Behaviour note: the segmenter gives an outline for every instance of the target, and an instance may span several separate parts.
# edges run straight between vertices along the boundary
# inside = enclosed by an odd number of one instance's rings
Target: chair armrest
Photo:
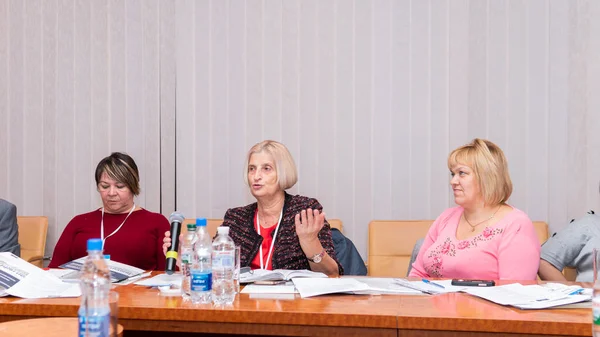
[[[43,265],[43,256],[39,255],[35,255],[37,256],[33,256],[28,259],[28,262],[35,265],[39,267],[42,267]]]

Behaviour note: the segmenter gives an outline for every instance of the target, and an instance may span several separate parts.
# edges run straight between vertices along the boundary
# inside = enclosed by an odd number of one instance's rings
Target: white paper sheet
[[[77,297],[81,295],[79,285],[77,284],[63,282],[56,276],[41,269],[10,253],[0,253],[0,282],[4,290],[1,294],[31,299],[36,298],[61,297]]]
[[[171,275],[165,274],[160,274],[150,278],[135,282],[134,284],[144,286],[153,287],[172,286],[181,287],[183,276],[181,273],[175,273]]]
[[[465,289],[467,287],[459,286],[455,286],[451,285],[451,280],[439,280],[431,281],[442,286],[436,286],[430,283],[426,283],[422,281],[409,281],[405,279],[393,279],[396,283],[404,287],[420,291],[424,293],[435,295],[436,294],[441,294],[448,293],[459,292]]]
[[[259,285],[251,284],[247,285],[242,289],[241,293],[252,294],[291,294],[298,293],[293,283],[289,281],[289,284],[281,285]]]
[[[327,294],[365,291],[370,290],[369,286],[365,283],[356,280],[352,278],[292,278],[295,287],[303,298]]]
[[[366,284],[369,288],[369,290],[363,291],[355,291],[354,294],[369,295],[399,294],[422,294],[421,291],[405,287],[400,285],[392,278],[380,278],[366,277],[362,277],[357,279],[358,281]]]
[[[560,292],[554,292],[537,285],[524,286],[518,283],[513,283],[513,284],[491,287],[476,287],[466,288],[464,292],[480,297],[499,304],[506,305],[524,304],[533,302],[559,300],[568,296]]]
[[[591,307],[591,305],[590,297],[585,295],[571,295],[564,298],[555,300],[538,301],[525,304],[515,304],[512,306],[522,309],[542,309],[573,304],[576,303],[585,302],[590,303],[588,306]]]
[[[113,283],[120,282],[124,281],[130,278],[135,277],[144,273],[144,270],[136,267],[121,263],[111,260],[106,260],[107,265],[109,269],[111,276],[111,280]],[[74,270],[77,271],[81,270],[87,256],[66,263],[60,266],[61,268]]]
[[[258,269],[248,272],[240,274],[240,283],[249,283],[257,281],[278,280],[290,280],[294,278],[302,277],[309,278],[327,278],[327,275],[319,272],[315,272],[308,270],[288,270],[280,269],[271,271],[262,269]]]
[[[502,305],[508,305],[524,309],[540,309],[547,308],[590,300],[592,296],[586,295],[568,295],[563,292],[554,290],[538,285],[529,285],[525,286],[518,283],[494,287],[478,288],[474,287],[465,289],[464,292],[471,294]]]

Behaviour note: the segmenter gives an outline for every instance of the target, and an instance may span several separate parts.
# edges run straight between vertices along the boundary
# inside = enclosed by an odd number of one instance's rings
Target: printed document
[[[529,285],[525,286],[517,283],[491,287],[466,287],[464,292],[502,305],[508,305],[523,309],[538,309],[547,308],[590,300],[592,296],[586,295],[569,295],[562,291],[557,291],[538,285]]]
[[[106,260],[110,273],[111,277],[111,281],[114,283],[120,282],[126,280],[131,277],[137,276],[145,272],[144,270],[125,264],[121,263],[111,260]],[[66,263],[60,266],[60,268],[69,269],[77,271],[77,273],[69,274],[62,277],[62,279],[74,278],[78,278],[78,273],[80,271],[87,256]]]
[[[57,297],[76,297],[80,296],[80,289],[78,284],[66,283],[61,281],[58,277],[39,268],[33,265],[11,253],[5,252],[0,253],[0,296],[5,296],[10,295],[27,299]]]
[[[182,284],[183,279],[183,275],[180,273],[174,273],[170,275],[165,273],[166,274],[159,274],[153,277],[139,281],[138,281],[133,284],[144,286],[153,287],[174,286],[180,289]]]
[[[240,283],[251,283],[257,281],[287,280],[288,281],[294,278],[302,277],[307,278],[328,278],[324,273],[309,271],[311,270],[288,270],[280,269],[271,271],[262,269],[257,269],[244,273],[240,274]]]
[[[443,294],[448,293],[459,292],[463,290],[468,287],[459,286],[455,286],[451,285],[452,280],[437,280],[426,283],[422,281],[411,281],[404,279],[394,279],[395,282],[401,286],[419,291],[423,293],[434,295],[437,294]]]

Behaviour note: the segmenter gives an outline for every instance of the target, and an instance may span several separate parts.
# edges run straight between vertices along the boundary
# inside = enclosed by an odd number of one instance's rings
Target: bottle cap
[[[227,226],[221,226],[217,228],[218,234],[221,235],[228,235],[229,233],[229,227]]]
[[[188,223],[187,226],[187,230],[190,231],[195,231],[197,226],[195,223]]]
[[[197,218],[196,221],[196,227],[205,227],[207,225],[207,221],[206,218]]]
[[[87,250],[90,251],[101,251],[102,249],[102,240],[100,239],[89,239],[87,242]]]

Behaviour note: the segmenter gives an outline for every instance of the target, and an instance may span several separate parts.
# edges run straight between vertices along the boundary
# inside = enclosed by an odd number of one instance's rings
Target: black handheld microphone
[[[176,268],[176,265],[178,254],[177,252],[179,244],[179,238],[181,230],[181,226],[184,220],[184,216],[180,213],[174,212],[169,216],[169,221],[171,224],[170,231],[171,241],[171,245],[169,249],[166,254],[166,267],[165,272],[170,275],[173,274]]]

